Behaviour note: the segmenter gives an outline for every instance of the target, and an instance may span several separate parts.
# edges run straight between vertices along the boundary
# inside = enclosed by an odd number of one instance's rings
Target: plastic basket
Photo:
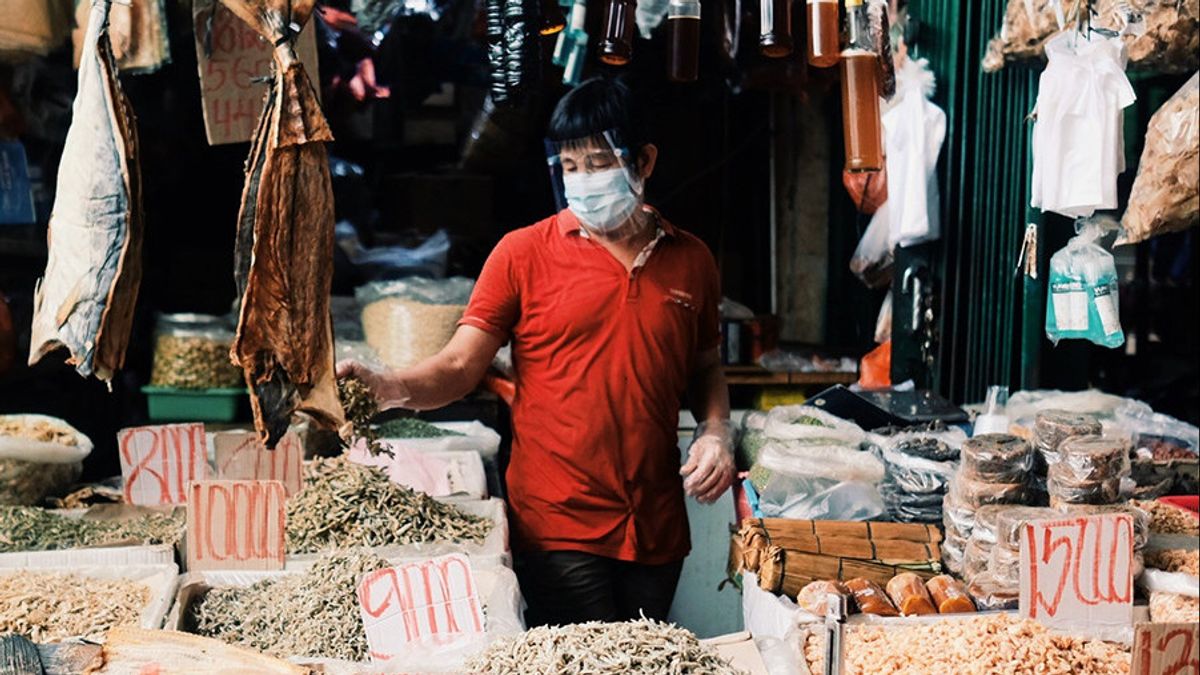
[[[237,417],[239,403],[246,391],[240,388],[220,388],[197,390],[182,389],[167,387],[145,386],[141,389],[147,397],[149,420],[156,422],[196,421],[201,422],[233,422]]]

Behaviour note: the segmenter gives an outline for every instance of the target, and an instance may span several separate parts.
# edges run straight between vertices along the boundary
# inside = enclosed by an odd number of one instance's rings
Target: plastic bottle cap
[[[701,3],[697,0],[670,0],[668,11],[668,18],[700,18],[701,14]]]

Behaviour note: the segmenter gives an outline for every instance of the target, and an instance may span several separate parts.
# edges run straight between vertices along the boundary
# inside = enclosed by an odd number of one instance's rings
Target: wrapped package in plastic
[[[963,582],[948,575],[939,575],[930,579],[926,583],[926,587],[939,613],[943,614],[962,613],[971,613],[977,610]]]
[[[968,592],[974,600],[977,607],[980,611],[993,611],[1017,609],[1019,601],[1019,584],[1004,583],[989,572],[984,572],[971,579],[968,583]]]
[[[1007,434],[985,434],[967,440],[963,443],[961,451],[961,474],[964,479],[996,483],[1021,483],[1033,466],[1033,456],[1030,447],[1023,439]]]
[[[943,523],[945,527],[947,539],[956,538],[961,540],[961,545],[965,546],[966,540],[970,538],[975,525],[975,517],[976,509],[962,503],[952,491],[945,496],[943,503]]]
[[[1105,505],[1116,504],[1120,498],[1120,479],[1114,479],[1067,485],[1062,485],[1050,478],[1048,482],[1049,506],[1056,509],[1069,505]]]
[[[1052,409],[1040,412],[1036,415],[1033,432],[1034,445],[1039,455],[1039,473],[1044,473],[1046,468],[1057,460],[1058,448],[1063,441],[1072,436],[1086,436],[1099,435],[1102,431],[1102,425],[1094,415]]]
[[[906,492],[919,494],[936,493],[944,493],[957,470],[957,464],[953,462],[941,462],[924,459],[920,457],[908,455],[900,451],[884,447],[882,454],[886,469],[887,478]]]
[[[1049,470],[1049,479],[1061,486],[1083,485],[1105,480],[1119,479],[1129,473],[1129,445],[1122,439],[1107,438],[1100,436],[1078,436],[1069,438],[1060,445],[1058,451],[1058,460]]]
[[[767,413],[755,410],[745,412],[742,420],[741,431],[736,447],[735,458],[738,470],[747,470],[757,462],[758,456],[768,440],[764,431],[767,417]]]
[[[1126,210],[1121,222],[1124,233],[1117,241],[1118,245],[1143,241],[1158,234],[1186,229],[1200,223],[1200,73],[1194,75],[1152,116],[1146,133],[1145,144]]]
[[[769,442],[763,448],[751,474],[758,474],[761,484],[759,505],[765,516],[804,519],[868,520],[883,515],[885,508],[877,487],[885,474],[883,463],[873,454],[842,445],[828,445]]]
[[[900,616],[898,611],[884,590],[875,582],[859,577],[844,582],[844,586],[851,592],[860,611],[865,614],[871,614],[879,616]]]
[[[1155,412],[1143,404],[1132,400],[1117,408],[1114,414],[1117,426],[1131,437],[1136,449],[1143,447],[1157,440],[1166,439],[1173,439],[1193,456],[1200,452],[1200,428],[1167,415]]]
[[[766,435],[774,440],[791,441],[818,444],[838,444],[856,446],[863,442],[866,437],[865,432],[854,423],[844,420],[816,407],[804,405],[792,405],[790,406],[778,406],[770,411],[765,426]]]
[[[972,530],[971,537],[990,544],[997,543],[998,522],[1001,514],[1008,509],[1018,508],[1003,504],[994,504],[981,507],[974,514],[975,524]]]
[[[939,613],[926,587],[924,580],[914,573],[907,572],[896,575],[888,582],[886,587],[887,593],[902,616],[930,615]]]
[[[1134,551],[1139,551],[1145,548],[1149,542],[1151,517],[1146,511],[1130,503],[1105,505],[1064,504],[1055,509],[1049,511],[1052,515],[1043,517],[1060,517],[1064,515],[1072,517],[1082,517],[1099,515],[1120,514],[1128,515],[1133,519],[1134,542]]]
[[[1021,504],[1026,500],[1027,490],[1025,482],[1009,483],[992,483],[965,478],[960,475],[953,481],[950,491],[960,503],[967,507],[976,509],[989,504]]]
[[[972,536],[964,550],[962,576],[969,580],[974,578],[978,575],[989,570],[994,546]]]
[[[1047,336],[1056,346],[1061,339],[1085,339],[1103,347],[1115,348],[1124,344],[1125,336],[1120,321],[1118,280],[1114,256],[1098,244],[1108,226],[1097,220],[1076,222],[1078,234],[1051,257],[1050,264],[1045,326]]]
[[[828,607],[829,596],[834,595],[843,598],[849,607],[850,593],[840,582],[831,580],[822,580],[810,583],[803,587],[797,595],[796,604],[802,609],[816,616],[826,616]]]
[[[1061,516],[1060,512],[1044,507],[1014,506],[1007,506],[1000,509],[997,515],[995,525],[996,540],[998,546],[1014,550],[1019,548],[1020,540],[1026,524],[1039,520],[1053,519]]]

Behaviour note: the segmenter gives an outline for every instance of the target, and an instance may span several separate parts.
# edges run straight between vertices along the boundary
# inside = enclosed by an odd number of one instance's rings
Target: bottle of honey
[[[884,161],[882,125],[880,115],[877,67],[877,56],[871,44],[868,15],[862,0],[844,0],[847,16],[847,43],[841,54],[841,82],[845,153],[845,169],[852,172],[882,170]]]
[[[792,53],[793,43],[791,32],[791,0],[760,0],[760,35],[759,44],[761,54],[771,58],[782,58],[788,56]]]
[[[668,79],[677,82],[694,82],[698,76],[701,4],[698,0],[670,0],[667,16],[668,42]]]
[[[808,42],[807,59],[809,64],[815,67],[827,68],[838,64],[841,50],[840,42],[839,9],[838,0],[807,0],[807,14]]]

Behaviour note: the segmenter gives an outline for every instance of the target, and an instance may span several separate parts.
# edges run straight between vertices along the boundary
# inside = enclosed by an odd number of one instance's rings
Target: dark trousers
[[[519,552],[514,560],[522,592],[527,604],[526,622],[529,627],[544,625],[560,625],[590,621],[621,621],[639,618],[643,613],[646,617],[663,621],[667,619],[681,571],[682,561],[659,565],[645,565],[622,561],[577,551]]]

